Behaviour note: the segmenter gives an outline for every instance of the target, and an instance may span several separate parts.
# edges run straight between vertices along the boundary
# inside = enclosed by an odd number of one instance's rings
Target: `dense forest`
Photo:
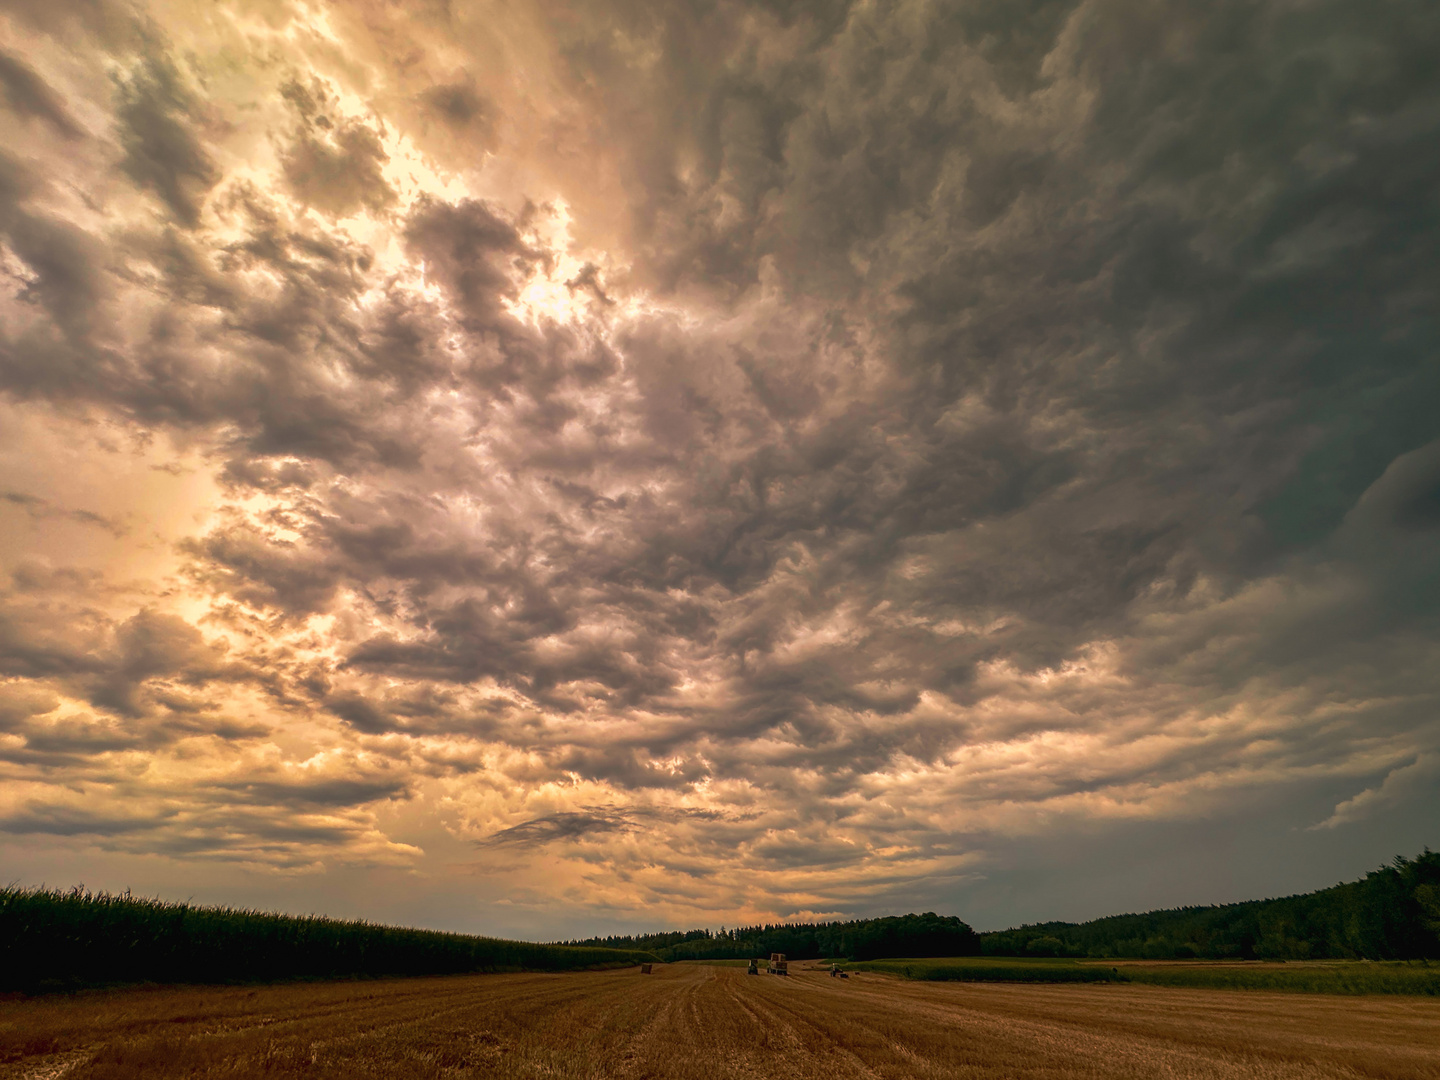
[[[332,919],[190,905],[99,893],[6,887],[0,890],[0,991],[54,990],[119,983],[244,982],[300,978],[448,974],[480,971],[551,970],[622,966],[657,959],[649,953],[546,945]]]
[[[582,946],[648,950],[667,960],[759,957],[780,951],[795,959],[842,957],[858,960],[968,956],[1259,959],[1440,959],[1440,855],[1427,850],[1415,859],[1400,858],[1358,880],[1300,896],[1106,917],[1082,924],[1051,922],[977,935],[961,919],[928,914],[842,922],[800,923],[597,938],[568,943]]]
[[[1440,854],[1427,849],[1415,859],[1400,857],[1360,879],[1308,894],[1206,907],[1192,907],[1107,917],[1081,924],[1050,922],[980,935],[983,954],[998,956],[1034,956],[1247,959],[1440,959]]]
[[[944,917],[931,912],[873,919],[824,923],[770,924],[717,931],[701,930],[633,936],[612,936],[565,943],[572,946],[647,950],[668,960],[764,957],[773,952],[785,953],[790,959],[841,957],[864,960],[886,957],[934,957],[979,955],[981,937],[957,917]]]

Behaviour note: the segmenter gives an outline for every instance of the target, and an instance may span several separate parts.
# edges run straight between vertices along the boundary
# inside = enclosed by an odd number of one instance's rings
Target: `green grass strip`
[[[1232,989],[1353,995],[1373,994],[1440,995],[1440,963],[1422,961],[1309,963],[1236,965],[1199,962],[1158,965],[1095,963],[1064,959],[958,958],[880,960],[846,965],[851,970],[883,972],[917,980],[942,981],[1052,983],[1079,982],[1128,982],[1187,988]]]

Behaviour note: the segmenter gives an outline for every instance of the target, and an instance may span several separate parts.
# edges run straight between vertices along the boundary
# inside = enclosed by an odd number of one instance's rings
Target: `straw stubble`
[[[162,1076],[462,1078],[816,1078],[1155,1078],[1440,1078],[1440,1001],[1412,998],[1349,998],[1127,985],[922,984],[869,973],[840,981],[811,970],[784,978],[746,976],[744,969],[674,964],[645,977],[635,969],[612,972],[499,975],[238,988],[176,988],[87,993],[0,1003],[0,1077],[124,1080]]]

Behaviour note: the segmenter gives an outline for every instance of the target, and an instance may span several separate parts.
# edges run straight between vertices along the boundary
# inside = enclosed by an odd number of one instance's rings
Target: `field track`
[[[633,969],[611,972],[500,975],[233,988],[171,988],[93,993],[0,1002],[0,1080],[137,1080],[152,1077],[440,1078],[445,1077],[646,1078],[1007,1078],[1267,1078],[1440,1078],[1440,1001],[1426,998],[1341,997],[1124,985],[1025,985],[910,982],[868,973],[844,981],[804,969],[788,978],[747,976],[743,969],[683,964],[659,967],[648,977]]]

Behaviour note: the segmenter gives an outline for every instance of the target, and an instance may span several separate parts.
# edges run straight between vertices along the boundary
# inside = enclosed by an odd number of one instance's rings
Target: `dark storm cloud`
[[[1232,786],[1282,784],[1323,769],[1377,784],[1343,802],[1327,831],[1414,791],[1440,745],[1434,718],[1440,382],[1435,177],[1440,174],[1439,24],[1432,5],[1053,3],[540,7],[533,111],[508,103],[505,71],[452,63],[467,39],[463,12],[450,12],[430,56],[423,35],[350,87],[381,87],[364,115],[335,75],[274,65],[275,94],[227,104],[204,67],[147,37],[121,57],[111,105],[124,180],[166,211],[115,234],[73,212],[37,162],[0,158],[0,219],[25,319],[5,322],[0,382],[15,400],[106,412],[204,448],[224,502],[178,550],[233,644],[223,655],[197,625],[135,603],[124,614],[47,610],[17,578],[0,623],[0,671],[30,687],[3,722],[47,761],[85,760],[202,731],[242,743],[257,728],[210,705],[222,686],[239,686],[413,773],[223,779],[213,789],[254,813],[266,844],[286,844],[262,809],[323,811],[414,795],[420,774],[574,792],[572,803],[496,832],[493,806],[456,826],[497,849],[654,840],[688,879],[740,853],[776,870],[845,868],[888,897],[919,875],[950,881],[966,851],[1044,821],[1205,814]],[[612,222],[615,253],[547,239],[560,204],[426,193],[398,179],[407,133],[388,106],[419,114],[461,177],[531,134],[568,212]],[[274,190],[232,175],[218,144],[269,107]],[[67,136],[65,105],[28,66],[6,59],[0,70],[13,109]],[[723,822],[633,804],[684,796],[727,806]],[[40,707],[62,692],[103,715],[61,723]],[[295,844],[370,834],[321,821]],[[19,492],[10,502],[39,517],[60,506]],[[487,753],[447,766],[434,743]],[[860,905],[863,890],[834,879],[827,894]]]
[[[338,695],[326,704],[329,710],[351,725],[356,730],[370,734],[378,734],[398,728],[396,721],[389,713],[361,697],[356,696]]]
[[[507,338],[516,336],[521,328],[503,312],[502,301],[515,297],[514,271],[517,261],[532,255],[522,242],[514,223],[505,219],[494,207],[471,199],[455,205],[427,198],[417,207],[406,224],[405,238],[413,254],[424,260],[427,273],[443,284],[462,314],[467,330],[505,329]]]
[[[1305,471],[1259,506],[1275,543],[1289,541],[1306,513],[1329,528],[1391,457],[1432,429],[1410,404],[1423,398],[1417,361],[1434,345],[1415,284],[1434,267],[1427,197],[1435,89],[1413,46],[1433,29],[1422,6],[1394,9],[1382,24],[1353,25],[1343,4],[1298,21],[1274,7],[1136,8],[1115,4],[967,14],[916,7],[909,19],[858,9],[842,29],[801,21],[835,65],[816,64],[813,37],[791,63],[806,103],[771,140],[785,167],[757,169],[786,213],[740,214],[730,231],[750,229],[737,271],[754,275],[767,255],[811,286],[857,288],[855,261],[870,264],[865,276],[907,297],[905,366],[925,373],[916,421],[932,421],[949,401],[976,392],[1011,416],[1068,399],[1103,430],[1148,439],[1155,429],[1126,432],[1136,421],[1192,399],[1201,425],[1274,402],[1284,429],[1237,432],[1236,452],[1256,456],[1302,439],[1317,410],[1367,384],[1392,422],[1360,415],[1334,450],[1312,449],[1312,460],[1343,486],[1331,494],[1306,485]],[[649,78],[675,92],[675,113],[712,117],[748,97],[793,98],[795,86],[773,72],[747,71],[748,82],[681,77],[692,57],[678,46]],[[701,158],[715,187],[752,182],[721,124]],[[656,242],[666,258],[702,263],[714,238],[693,242],[689,230]],[[1095,92],[1093,111],[1061,127],[1059,94]],[[1375,54],[1375,63],[1309,60],[1331,39],[1347,41],[1346,55]],[[1307,105],[1318,94],[1360,110],[1348,123]],[[665,165],[669,187],[650,181],[655,199],[680,200],[679,165]],[[620,60],[596,40],[582,56],[599,73]],[[1160,326],[1167,323],[1164,361],[1135,347]],[[691,179],[685,229],[712,196]],[[942,449],[937,472],[968,464]],[[1355,346],[1369,352],[1362,364],[1340,361]],[[935,223],[922,235],[908,229],[907,217]],[[1266,194],[1241,210],[1240,190]],[[1125,176],[1117,190],[1098,184],[1108,174]],[[625,83],[596,77],[600,95]],[[682,35],[686,15],[660,31]]]
[[[1396,458],[1356,506],[1351,516],[1360,520],[1367,519],[1383,528],[1388,525],[1413,533],[1432,532],[1440,527],[1440,440]]]
[[[81,807],[32,805],[0,818],[0,832],[16,836],[86,837],[104,850],[161,854],[175,857],[298,868],[306,865],[310,858],[298,853],[308,848],[345,848],[364,838],[364,828],[357,823],[334,818],[307,818],[288,813],[242,807],[211,808],[199,807],[171,808],[149,816],[127,813],[121,808],[90,809]]]
[[[117,81],[119,136],[126,153],[122,166],[136,184],[155,193],[180,225],[193,228],[198,222],[201,204],[219,176],[216,166],[194,130],[196,102],[179,69],[156,45],[155,51]]]
[[[23,736],[23,743],[0,748],[0,759],[19,765],[54,769],[67,768],[82,768],[99,758],[119,752],[140,750],[154,745],[136,734],[112,724],[97,721],[92,718],[68,718],[60,722],[32,725],[10,733]]]
[[[425,106],[450,127],[461,130],[468,136],[487,139],[493,135],[496,106],[475,84],[473,78],[463,77],[452,82],[441,83],[428,88],[419,95]]]
[[[3,491],[0,495],[0,500],[22,507],[33,518],[64,518],[84,524],[96,526],[105,530],[118,538],[129,530],[123,523],[96,512],[82,509],[68,510],[54,506],[50,501],[41,497],[21,492]]]
[[[832,866],[853,864],[863,856],[863,850],[854,845],[836,841],[820,841],[806,837],[781,837],[771,836],[763,838],[751,846],[750,850],[755,857],[782,868],[791,867],[804,867],[826,864]]]
[[[406,782],[392,778],[360,778],[346,777],[307,782],[252,782],[224,785],[223,789],[259,805],[298,808],[325,807],[343,807],[403,796],[407,793]]]
[[[141,611],[116,628],[114,665],[91,694],[92,703],[123,714],[137,715],[145,709],[137,694],[147,682],[157,679],[178,679],[184,683],[199,684],[226,674],[221,652],[206,643],[198,630],[180,618],[151,611]]]
[[[718,120],[697,135],[716,182],[759,183],[745,169],[764,174],[804,242],[784,244],[756,220],[743,271],[768,253],[806,282],[809,261],[834,260],[843,276],[886,225],[926,204],[954,223],[930,239],[904,237],[892,256],[865,256],[910,305],[899,324],[909,347],[897,350],[896,407],[872,413],[863,428],[905,443],[903,456],[848,444],[845,415],[796,431],[818,408],[814,360],[737,343],[719,366],[738,375],[706,394],[677,366],[660,371],[644,402],[652,435],[671,451],[721,455],[732,485],[718,500],[695,488],[684,498],[701,513],[694,533],[681,537],[663,517],[641,534],[692,573],[743,590],[769,577],[787,544],[804,537],[840,580],[933,548],[948,568],[928,576],[917,609],[1004,611],[1022,616],[1002,649],[1030,669],[1057,664],[1081,641],[1120,628],[1128,605],[1159,582],[1182,590],[1199,568],[1237,572],[1289,540],[1285,526],[1265,528],[1301,481],[1259,480],[1249,505],[1234,501],[1237,473],[1309,434],[1291,398],[1302,383],[1319,404],[1353,388],[1357,376],[1323,357],[1342,345],[1325,326],[1375,342],[1364,385],[1414,377],[1414,332],[1380,333],[1373,303],[1346,282],[1412,282],[1384,312],[1393,327],[1432,262],[1424,239],[1396,241],[1420,209],[1424,163],[1400,165],[1429,130],[1408,86],[1346,89],[1347,69],[1308,71],[1299,78],[1415,118],[1333,128],[1305,115],[1282,123],[1296,92],[1279,75],[1235,87],[1228,71],[1289,70],[1308,46],[1262,16],[1168,14],[1166,31],[1193,51],[1173,58],[1160,49],[1162,20],[1110,6],[999,34],[1036,40],[990,56],[976,43],[996,30],[928,11],[916,26],[869,13],[823,28],[794,59],[795,74],[742,87],[695,78],[686,93],[710,95],[703,116],[739,108],[743,120]],[[574,416],[534,339],[502,311],[518,266],[531,257],[511,224],[483,205],[428,203],[413,213],[406,235],[432,278],[445,284],[468,331],[499,333],[480,379],[488,386],[524,387],[542,431]],[[576,658],[558,673],[524,656],[524,640],[563,627],[553,586],[534,582],[503,621],[464,603],[430,613],[430,643],[364,645],[351,660],[372,670],[451,671],[459,679],[531,669],[534,688],[588,673],[614,689],[622,677],[614,660]],[[1056,122],[1006,123],[979,99],[1020,85],[1041,96],[1066,79],[1100,89],[1060,169]],[[1239,153],[1242,185],[1258,189],[1272,176],[1278,190],[1246,220],[1215,223],[1204,202],[1224,195],[1216,170]],[[401,525],[376,535],[352,572],[357,581],[385,566],[412,580],[428,575],[406,550],[417,537]],[[804,702],[846,699],[827,658],[788,672]],[[1004,537],[967,567],[939,539],[988,520]],[[336,577],[332,557],[313,567],[314,588],[285,572],[272,594],[321,603]],[[306,441],[319,443],[367,420],[335,406],[307,412]],[[1135,456],[1154,443],[1168,416],[1191,432],[1152,468]],[[706,412],[761,439],[748,451],[703,436]],[[1160,50],[1160,71],[1141,84],[1127,79],[1120,56]],[[1252,42],[1255,52],[1209,66],[1200,57],[1221,39]],[[714,238],[692,256],[683,236],[657,245],[713,272]],[[1291,148],[1288,158],[1247,129],[1249,115],[1264,116]],[[1185,168],[1137,135],[1154,128],[1189,155]],[[766,152],[748,159],[735,148],[752,113]],[[1189,74],[1214,90],[1196,106],[1173,96]],[[1166,357],[1153,363],[1135,343],[1155,333],[1165,320]],[[1100,216],[1074,224],[1044,210],[1091,203]],[[1126,197],[1097,188],[1095,176],[1124,167]],[[962,654],[951,662],[936,688],[964,684],[969,668]],[[1307,148],[1331,157],[1319,171],[1285,165]],[[759,614],[754,644],[772,643],[779,613]],[[947,411],[974,397],[981,415],[947,424]],[[1311,259],[1267,269],[1284,243]],[[818,469],[808,441],[842,446]],[[953,64],[914,54],[922,35]],[[770,100],[800,87],[807,110]],[[814,49],[860,65],[816,66]],[[1225,530],[1257,539],[1225,552]],[[1330,228],[1311,251],[1295,235]],[[644,342],[633,340],[636,370],[645,379]],[[897,708],[913,700],[913,687],[891,691]],[[679,46],[663,53],[678,68],[689,54]],[[279,449],[317,452],[290,437]],[[319,108],[297,88],[306,117]],[[1031,74],[1048,54],[1052,75]],[[1393,152],[1384,130],[1399,125]],[[1384,66],[1402,81],[1405,63]]]
[[[19,113],[41,119],[66,138],[78,138],[83,132],[68,113],[59,97],[34,70],[17,57],[0,50],[0,83],[3,87],[10,108]]]
[[[135,252],[157,268],[161,288],[145,301],[159,304],[145,337],[123,358],[111,343],[89,340],[94,321],[108,314],[116,283],[103,272],[104,254],[96,238],[70,225],[15,207],[7,218],[0,204],[0,228],[7,227],[13,249],[36,276],[25,289],[43,304],[68,343],[48,339],[40,327],[8,342],[3,378],[13,392],[60,401],[105,403],[152,423],[190,428],[228,426],[251,463],[234,466],[256,477],[270,455],[346,461],[359,457],[395,465],[413,464],[419,452],[415,435],[390,408],[418,390],[413,366],[428,363],[422,345],[407,353],[394,347],[405,342],[405,316],[381,309],[374,324],[357,323],[351,306],[371,257],[366,250],[303,227],[290,227],[243,187],[233,192],[227,211],[245,225],[245,239],[219,252],[198,252],[176,237],[142,246]],[[359,397],[339,393],[336,381],[352,368],[369,376]],[[274,290],[251,291],[244,279],[257,273],[273,275]],[[226,359],[212,367],[205,358],[218,348]]]
[[[488,846],[539,846],[558,840],[574,840],[597,834],[631,831],[633,826],[627,814],[588,811],[557,814],[531,820],[501,831],[485,839],[483,843]]]
[[[74,836],[78,835],[108,837],[152,830],[157,823],[148,819],[116,819],[88,813],[82,810],[56,807],[39,807],[33,811],[0,818],[0,832],[15,834],[40,834],[56,836]]]
[[[660,820],[713,822],[722,816],[714,811],[690,810],[669,811],[644,807],[615,810],[588,806],[581,811],[558,813],[532,819],[499,831],[479,842],[483,847],[539,847],[556,842],[584,840],[589,837],[614,833],[630,833],[642,828],[645,823]]]
[[[683,754],[674,746],[654,736],[643,740],[643,745],[611,745],[600,748],[567,747],[545,755],[548,765],[560,775],[573,774],[604,782],[626,792],[653,789],[684,790],[711,776],[711,767],[696,753]],[[667,753],[667,759],[656,761],[652,754]]]
[[[102,271],[106,256],[102,244],[87,231],[43,213],[30,212],[25,204],[44,187],[29,167],[7,154],[0,153],[0,232],[29,272],[18,293],[22,300],[38,303],[50,316],[59,332],[77,346],[88,340],[95,319],[103,311],[109,289]],[[78,358],[70,349],[56,349],[40,338],[5,341],[5,382],[20,391],[33,387],[51,391],[74,383]]]
[[[389,160],[375,131],[363,123],[334,115],[330,96],[318,80],[307,86],[293,80],[282,88],[282,95],[294,107],[298,122],[290,145],[282,154],[283,172],[300,200],[333,217],[344,216],[362,208],[380,212],[397,201],[380,168]]]

